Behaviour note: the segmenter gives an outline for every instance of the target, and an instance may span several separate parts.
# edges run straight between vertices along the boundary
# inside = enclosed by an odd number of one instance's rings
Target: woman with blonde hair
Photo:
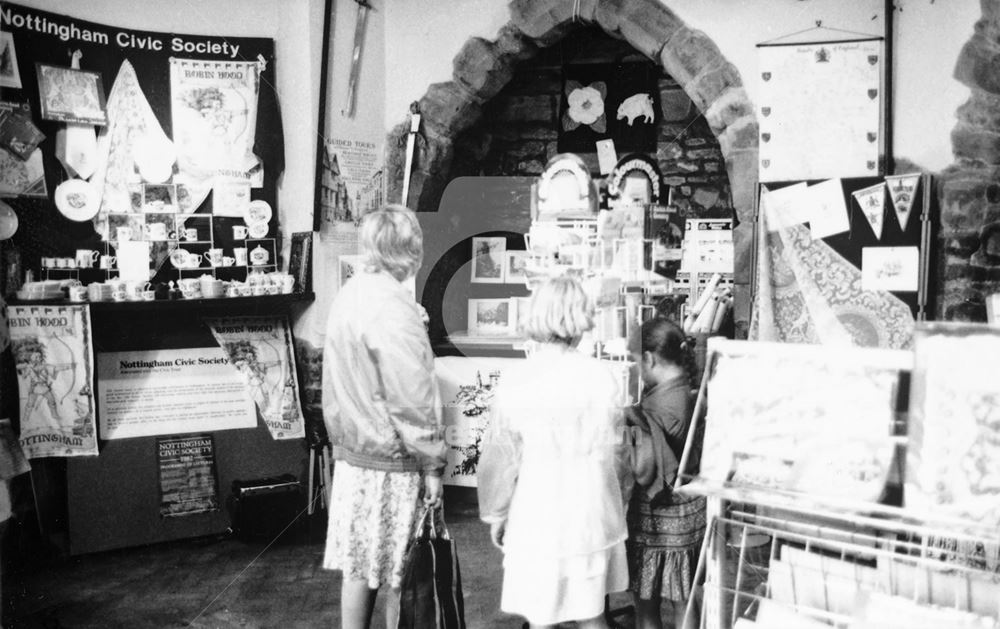
[[[370,623],[377,590],[387,583],[391,593],[386,605],[387,627],[395,629],[401,576],[406,549],[424,507],[441,508],[441,476],[446,459],[437,389],[433,373],[433,355],[417,303],[403,283],[417,272],[423,257],[422,231],[414,213],[403,206],[390,205],[362,217],[358,236],[364,267],[342,286],[330,309],[323,358],[322,402],[324,419],[336,459],[323,567],[343,571],[341,610],[343,629],[366,629]]]
[[[520,328],[526,336],[540,345],[519,367],[503,373],[492,406],[492,416],[478,470],[480,517],[490,524],[493,543],[504,551],[504,574],[501,610],[522,615],[536,628],[574,620],[587,629],[607,627],[603,617],[605,595],[626,589],[629,581],[625,547],[626,527],[616,454],[622,422],[618,381],[605,365],[575,349],[582,336],[593,327],[593,305],[578,281],[570,278],[556,278],[541,285],[532,295]]]

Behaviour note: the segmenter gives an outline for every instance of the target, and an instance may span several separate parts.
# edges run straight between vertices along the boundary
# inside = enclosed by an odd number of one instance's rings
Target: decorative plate
[[[97,214],[100,207],[100,195],[96,188],[85,180],[73,178],[63,182],[56,188],[54,198],[57,209],[68,219],[79,222],[91,220]]]
[[[245,213],[245,221],[249,227],[259,223],[267,224],[270,220],[273,214],[271,206],[265,201],[261,200],[252,200],[249,204]]]
[[[257,239],[266,237],[269,230],[268,222],[260,222],[258,223],[252,223],[248,224],[248,233],[251,238]]]

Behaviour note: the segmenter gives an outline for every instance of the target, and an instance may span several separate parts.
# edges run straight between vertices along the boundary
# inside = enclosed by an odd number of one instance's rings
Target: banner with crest
[[[282,317],[232,317],[211,319],[207,322],[216,340],[223,349],[229,360],[230,365],[240,373],[247,385],[248,391],[273,438],[278,440],[301,438],[305,436],[303,415],[301,410],[294,356],[292,332],[286,319]]]
[[[879,175],[881,155],[884,151],[882,103],[882,39],[795,44],[759,44],[758,100],[760,181],[765,182],[871,176]]]
[[[85,306],[9,306],[8,314],[11,342],[17,373],[20,407],[20,443],[28,458],[98,455],[95,420],[95,402],[92,387],[94,370],[89,309]]]

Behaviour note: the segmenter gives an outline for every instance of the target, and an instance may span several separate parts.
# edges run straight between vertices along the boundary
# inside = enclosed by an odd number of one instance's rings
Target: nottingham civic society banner
[[[20,442],[28,458],[98,455],[94,410],[95,406],[91,384],[93,377],[93,361],[89,312],[86,306],[10,306],[8,313],[11,339],[18,379],[21,424]]]
[[[216,340],[223,349],[231,364],[242,376],[250,394],[274,439],[291,439],[304,437],[304,421],[300,408],[291,332],[286,319],[277,317],[236,317],[211,319],[207,322]]]

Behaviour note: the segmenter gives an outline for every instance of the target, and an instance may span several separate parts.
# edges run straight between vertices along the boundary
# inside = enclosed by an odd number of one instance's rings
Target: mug
[[[144,290],[141,295],[143,301],[151,301],[155,300],[156,296],[156,291],[152,290]]]
[[[227,267],[233,266],[235,263],[235,258],[231,256],[222,256],[222,266]]]
[[[243,266],[247,265],[247,247],[239,247],[233,249],[235,261],[236,265]]]
[[[264,285],[258,284],[251,287],[251,294],[254,296],[261,296],[265,294],[267,289]]]
[[[86,301],[88,297],[88,291],[87,287],[81,285],[69,287],[69,297],[70,301],[79,302]]]
[[[121,302],[126,301],[127,297],[127,292],[123,289],[117,289],[112,291],[111,296],[112,300],[116,302]]]
[[[242,284],[234,281],[230,283],[226,288],[226,297],[237,297],[241,295],[241,288]]]
[[[198,241],[198,230],[195,228],[185,228],[180,231],[181,239],[188,241]]]
[[[76,264],[78,268],[92,268],[94,264],[100,256],[100,252],[95,250],[81,249],[76,249]]]
[[[71,258],[65,257],[56,258],[56,267],[61,269],[70,268],[75,268],[75,260]]]
[[[240,285],[240,296],[249,296],[253,295],[253,287],[249,283],[245,283]]]
[[[182,289],[182,296],[186,299],[198,299],[202,297],[200,288],[195,288],[186,290]]]
[[[203,254],[206,261],[208,261],[211,266],[221,266],[223,257],[223,250],[220,248],[212,248]]]
[[[127,226],[120,226],[115,229],[118,242],[130,241],[132,237],[132,231],[131,227]]]
[[[295,278],[290,275],[285,275],[282,279],[281,286],[283,294],[289,294],[293,292],[294,286],[294,282]]]
[[[280,293],[280,286],[276,284],[268,284],[264,286],[266,295],[276,295]]]
[[[166,240],[168,236],[166,225],[162,223],[149,223],[146,227],[148,238],[150,240]]]
[[[190,291],[196,288],[200,289],[200,280],[196,278],[182,278],[177,281],[178,287],[183,291]]]
[[[245,240],[247,236],[248,232],[247,226],[243,225],[232,225],[233,239],[236,240]]]
[[[56,266],[56,258],[52,257],[43,257],[41,260],[42,268],[52,268]]]
[[[99,266],[101,269],[108,270],[115,268],[116,258],[115,256],[110,256],[106,255],[101,257],[99,261]]]
[[[125,289],[128,299],[132,301],[137,301],[142,299],[142,295],[145,291],[150,290],[151,286],[150,282],[146,281],[146,282],[135,280],[130,280],[125,283]]]
[[[186,263],[184,268],[197,268],[201,266],[202,256],[196,253],[190,253],[186,258]]]

